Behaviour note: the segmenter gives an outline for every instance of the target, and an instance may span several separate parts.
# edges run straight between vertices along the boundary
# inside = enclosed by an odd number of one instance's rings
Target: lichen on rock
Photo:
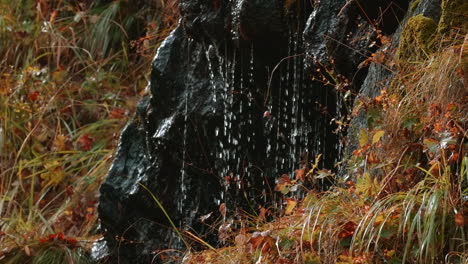
[[[428,57],[428,55],[434,51],[434,38],[437,32],[437,25],[433,19],[420,15],[409,18],[409,19],[402,32],[397,54],[397,58],[401,66],[424,60]]]

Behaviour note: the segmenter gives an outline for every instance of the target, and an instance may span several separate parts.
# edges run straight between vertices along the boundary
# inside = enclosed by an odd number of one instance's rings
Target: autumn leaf
[[[275,239],[274,239],[270,236],[271,230],[266,230],[268,231],[260,232],[254,232],[252,236],[249,240],[250,241],[247,242],[251,244],[253,249],[255,250],[257,249],[261,249],[263,253],[267,252],[271,249],[272,249],[275,244]]]
[[[44,180],[43,185],[45,186],[49,185],[56,186],[64,180],[65,174],[63,170],[63,168],[59,162],[55,160],[44,165],[47,171],[46,172],[41,174],[40,177]]]
[[[315,160],[313,164],[310,165],[312,165],[310,170],[308,171],[306,175],[314,174],[312,173],[318,168],[319,164],[322,154],[320,154],[315,157]]]
[[[372,143],[373,144],[377,143],[385,133],[385,131],[381,130],[377,130],[374,134],[373,136]]]
[[[123,118],[125,114],[125,110],[120,108],[116,108],[111,111],[110,110],[109,117],[115,119],[119,119]]]
[[[260,207],[260,212],[257,217],[257,221],[260,222],[262,222],[266,220],[266,215],[268,211],[268,210],[263,207]]]
[[[367,157],[367,162],[370,164],[379,164],[381,162],[372,151]]]
[[[286,215],[290,215],[292,213],[298,202],[296,199],[291,198],[287,198],[286,201],[286,206],[285,213]]]
[[[305,180],[305,170],[303,169],[297,169],[295,172],[295,178],[296,180],[300,180],[304,182]]]
[[[357,224],[351,221],[349,221],[342,226],[342,230],[338,235],[338,236],[340,239],[344,239],[352,236],[354,233],[357,226]]]
[[[334,176],[334,175],[331,171],[326,169],[322,169],[322,170],[317,171],[317,175],[314,177],[318,179],[323,179],[330,176]]]
[[[453,112],[457,110],[457,105],[454,103],[452,102],[448,104],[446,108],[446,111],[449,112]]]
[[[456,225],[460,227],[464,227],[465,223],[464,215],[460,212],[458,212],[455,216],[454,220]]]
[[[377,227],[378,226],[385,221],[385,217],[386,218],[384,214],[380,213],[379,213],[375,219],[375,220],[373,224],[374,227]]]
[[[64,70],[62,69],[58,69],[58,70],[53,72],[52,74],[52,78],[55,82],[60,83],[64,82],[68,73]]]
[[[226,207],[225,203],[221,203],[219,207],[219,211],[224,218],[226,215]]]
[[[39,94],[39,92],[38,91],[34,91],[28,94],[28,99],[33,102],[38,100]]]
[[[284,194],[287,194],[290,190],[289,188],[292,183],[288,175],[284,174],[277,180],[277,183],[275,187],[275,191],[278,191]]]
[[[360,129],[359,146],[362,147],[368,144],[368,137],[369,137],[368,133],[366,129]]]
[[[58,151],[61,151],[66,150],[66,145],[65,143],[67,139],[67,137],[63,135],[57,135],[54,140],[53,143],[53,148]]]
[[[83,150],[86,151],[90,150],[92,145],[94,141],[94,140],[91,136],[91,135],[86,133],[79,137],[78,142],[79,147]]]

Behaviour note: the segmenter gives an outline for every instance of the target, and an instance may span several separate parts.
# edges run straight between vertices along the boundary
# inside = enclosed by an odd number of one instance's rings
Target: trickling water
[[[212,87],[212,94],[213,102],[216,102],[217,98],[217,89],[215,79],[215,74],[213,68],[212,61],[210,58],[210,54],[214,54],[215,51],[213,50],[215,49],[213,45],[209,45],[209,47],[206,51],[206,57],[208,64],[209,75],[211,87]],[[213,108],[213,112],[215,112],[217,110]]]
[[[271,62],[263,58],[255,43],[233,47],[226,42],[206,45],[201,48],[201,55],[206,61],[206,71],[209,78],[209,91],[212,104],[212,113],[218,118],[212,132],[216,141],[216,146],[210,152],[215,161],[213,167],[214,173],[222,184],[223,190],[218,198],[212,201],[217,204],[229,202],[230,197],[238,197],[246,186],[255,186],[257,193],[251,197],[261,194],[266,202],[266,182],[260,183],[266,178],[270,185],[273,179],[284,173],[292,175],[295,170],[314,160],[314,156],[323,152],[328,141],[327,135],[330,131],[329,118],[324,116],[323,109],[329,105],[328,91],[312,82],[307,75],[305,68],[307,60],[304,56],[301,31],[290,29],[286,41],[287,53]],[[193,87],[187,86],[185,93],[185,105],[183,135],[183,146],[181,174],[181,182],[187,182],[186,146],[191,138],[188,138],[188,118]],[[234,41],[239,41],[239,16],[247,1],[241,0],[229,0],[232,7],[233,21],[231,36]],[[181,187],[183,198],[178,209],[182,210],[186,195],[186,187]],[[196,51],[191,51],[190,57],[197,56]],[[256,191],[252,188],[248,195]]]

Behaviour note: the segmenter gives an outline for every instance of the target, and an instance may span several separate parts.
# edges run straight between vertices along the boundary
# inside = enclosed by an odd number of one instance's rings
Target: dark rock
[[[374,86],[390,75],[378,65],[371,65],[369,69],[358,65],[377,49],[373,44],[379,29],[384,34],[391,34],[397,30],[399,19],[405,14],[408,1],[313,1],[300,0],[292,1],[268,0],[248,1],[244,0],[220,1],[182,0],[180,6],[182,17],[178,26],[159,48],[152,67],[151,94],[142,99],[138,106],[136,117],[124,129],[113,165],[101,190],[99,210],[102,227],[114,263],[150,263],[155,253],[168,248],[184,249],[185,245],[171,227],[171,221],[182,231],[189,230],[215,246],[221,244],[214,229],[219,223],[240,217],[240,212],[245,211],[253,214],[259,205],[276,204],[280,197],[273,191],[276,178],[285,173],[291,175],[295,169],[306,166],[319,154],[323,154],[322,166],[332,170],[343,149],[339,142],[342,134],[333,132],[337,129],[331,119],[341,117],[347,110],[341,105],[334,87],[310,80],[317,68],[353,80],[355,92],[363,85],[363,93],[374,96],[381,88]],[[396,2],[401,9],[391,17],[379,11],[384,9]],[[225,220],[217,211],[221,203],[225,203],[228,213]],[[165,214],[153,199],[152,194],[158,199],[171,219],[167,219]],[[210,214],[209,219],[203,222],[199,218]],[[195,241],[192,246],[199,247]]]

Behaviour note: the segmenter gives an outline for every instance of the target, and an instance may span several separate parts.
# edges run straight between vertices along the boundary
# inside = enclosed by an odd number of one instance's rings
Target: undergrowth
[[[0,0],[0,263],[90,263],[89,253],[92,243],[101,236],[96,231],[96,208],[98,197],[98,189],[108,169],[119,131],[135,107],[139,95],[144,92],[147,82],[147,75],[154,51],[179,19],[175,0],[145,1],[55,1],[37,0],[14,1]]]

